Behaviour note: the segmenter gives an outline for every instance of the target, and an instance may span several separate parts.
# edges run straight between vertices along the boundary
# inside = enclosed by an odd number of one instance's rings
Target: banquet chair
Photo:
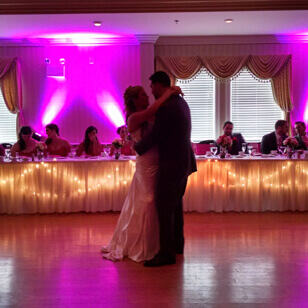
[[[13,145],[9,143],[1,143],[1,144],[4,149],[8,149],[12,148]]]
[[[208,144],[215,143],[215,140],[202,140],[204,141],[200,141],[199,144]]]
[[[249,145],[254,147],[252,148],[255,149],[257,153],[260,153],[261,149],[261,142],[250,142]]]
[[[210,144],[202,144],[198,143],[200,144],[195,144],[195,154],[198,155],[205,155],[207,151],[210,151]]]

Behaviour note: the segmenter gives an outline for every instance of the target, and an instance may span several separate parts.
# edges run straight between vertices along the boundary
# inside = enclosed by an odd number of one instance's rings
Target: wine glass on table
[[[109,144],[105,145],[104,150],[105,156],[108,157],[109,157],[109,155],[111,150],[111,146],[112,145]]]
[[[70,157],[75,158],[76,157],[76,153],[77,149],[76,146],[73,146],[71,149],[71,153]]]
[[[253,150],[253,146],[249,145],[248,144],[248,148],[247,146],[249,155],[251,158],[251,154]]]
[[[247,145],[244,141],[242,144],[242,150],[244,156],[246,153]]]
[[[213,156],[215,156],[217,153],[218,149],[216,145],[212,143],[210,145],[210,150]]]
[[[10,156],[11,150],[10,148],[5,148],[5,158],[8,160],[10,160]]]
[[[245,153],[246,153],[246,149],[247,145],[246,143],[242,143],[242,152]]]
[[[280,145],[279,147],[278,145],[278,150],[281,155],[283,155],[285,153],[286,147],[282,145]]]

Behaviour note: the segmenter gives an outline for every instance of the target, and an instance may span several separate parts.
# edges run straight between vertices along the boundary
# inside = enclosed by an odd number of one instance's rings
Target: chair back
[[[8,149],[12,148],[13,145],[9,143],[1,143],[1,144],[4,149]]]
[[[195,149],[195,154],[198,155],[205,155],[207,151],[210,151],[210,144],[196,144],[195,147],[196,151]]]
[[[249,145],[254,147],[252,148],[255,149],[257,153],[260,153],[261,149],[261,142],[250,142]]]

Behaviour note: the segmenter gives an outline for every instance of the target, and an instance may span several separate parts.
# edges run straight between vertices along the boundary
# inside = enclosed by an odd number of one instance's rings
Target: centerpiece
[[[292,137],[287,137],[283,142],[283,146],[284,144],[287,148],[287,154],[288,158],[292,158],[293,155],[295,151],[294,148],[298,146],[299,144],[296,138]]]
[[[118,138],[115,138],[112,143],[113,148],[114,146],[114,151],[115,159],[119,159],[121,152],[121,147],[122,147],[124,143],[122,139]]]
[[[220,158],[225,158],[227,153],[227,148],[232,146],[233,142],[233,140],[227,136],[225,135],[221,135],[216,141],[216,142],[220,147]]]

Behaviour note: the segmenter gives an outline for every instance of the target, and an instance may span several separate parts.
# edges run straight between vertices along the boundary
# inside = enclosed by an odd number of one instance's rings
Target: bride
[[[158,166],[158,150],[154,147],[141,156],[136,155],[136,170],[113,235],[108,245],[101,248],[103,258],[115,261],[127,257],[134,261],[139,262],[152,259],[159,250],[159,226],[154,199],[154,193],[156,173]],[[129,86],[124,93],[124,101],[126,117],[129,131],[134,142],[138,142],[149,132],[151,124],[150,120],[155,114],[158,108],[172,95],[177,95],[181,93],[180,87],[172,87],[149,107],[149,97],[141,86]]]

